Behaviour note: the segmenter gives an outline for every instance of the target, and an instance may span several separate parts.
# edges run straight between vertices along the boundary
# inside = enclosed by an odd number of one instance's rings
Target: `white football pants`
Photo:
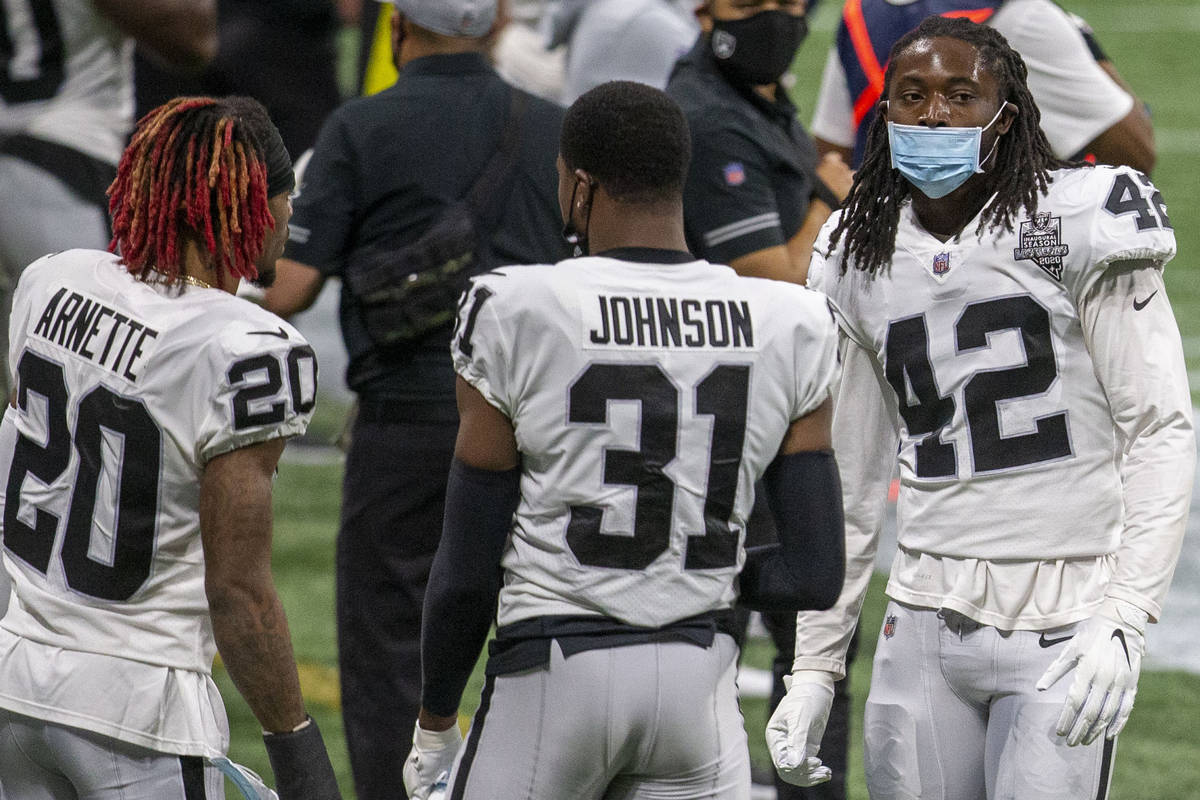
[[[164,754],[84,730],[49,723],[0,709],[0,796],[7,800],[224,800],[224,777],[201,757]]]
[[[1092,745],[1070,747],[1054,732],[1073,676],[1069,674],[1045,692],[1036,692],[1035,684],[1076,629],[1074,624],[1047,631],[1002,631],[978,624],[954,612],[912,608],[890,601],[875,656],[865,715],[865,767],[871,800],[1103,800],[1107,795],[1116,740],[1097,739]]]
[[[565,659],[557,643],[552,645],[550,666],[487,679],[480,707],[454,769],[447,798],[464,800],[748,800],[750,788],[748,745],[735,684],[738,649],[730,635],[718,633],[711,648],[676,642],[649,643],[584,651]]]

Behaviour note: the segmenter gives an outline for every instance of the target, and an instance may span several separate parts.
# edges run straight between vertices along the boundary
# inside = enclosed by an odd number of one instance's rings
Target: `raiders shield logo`
[[[724,60],[733,56],[737,43],[736,37],[724,30],[718,30],[713,31],[711,41],[711,45],[714,55],[719,59]]]
[[[897,624],[897,617],[894,615],[887,615],[883,628],[883,634],[886,640],[892,638],[895,633]]]
[[[1031,260],[1057,281],[1061,281],[1063,272],[1063,257],[1069,253],[1069,247],[1061,242],[1061,218],[1052,216],[1050,211],[1037,211],[1030,220],[1021,221],[1018,246],[1012,253],[1015,260]]]

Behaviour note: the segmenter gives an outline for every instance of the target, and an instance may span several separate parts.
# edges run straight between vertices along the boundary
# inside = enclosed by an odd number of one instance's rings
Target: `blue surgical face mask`
[[[1004,103],[989,123],[983,127],[944,127],[932,128],[921,125],[905,125],[887,122],[892,165],[914,186],[931,199],[941,198],[958,188],[975,173],[982,173],[980,154],[982,132],[994,124],[1008,103]],[[981,160],[985,163],[992,155],[999,141],[997,137],[989,154]]]

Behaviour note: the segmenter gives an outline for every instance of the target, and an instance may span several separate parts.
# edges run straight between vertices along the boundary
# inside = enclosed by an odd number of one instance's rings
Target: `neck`
[[[220,289],[229,293],[236,293],[238,280],[217,269],[208,255],[196,242],[190,239],[184,239],[182,253],[181,274],[187,276],[186,283]]]
[[[485,52],[486,44],[486,38],[471,38],[440,36],[434,38],[418,35],[409,35],[403,41],[397,61],[397,66],[401,68],[416,59],[432,55],[450,55],[466,53],[480,53]]]
[[[588,226],[588,248],[590,253],[598,253],[613,249],[635,247],[685,251],[689,250],[684,233],[682,204],[678,202],[657,204],[637,204],[617,203],[606,197],[602,200],[598,196]]]
[[[991,175],[985,174],[975,174],[961,186],[944,197],[932,199],[915,189],[911,192],[914,213],[923,228],[940,240],[945,241],[961,232],[966,225],[980,212],[993,193]]]

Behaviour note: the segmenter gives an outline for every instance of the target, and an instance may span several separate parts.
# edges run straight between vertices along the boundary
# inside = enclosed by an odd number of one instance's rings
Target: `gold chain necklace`
[[[179,277],[185,284],[202,288],[216,289],[217,287],[207,282],[186,273],[182,273]]]

